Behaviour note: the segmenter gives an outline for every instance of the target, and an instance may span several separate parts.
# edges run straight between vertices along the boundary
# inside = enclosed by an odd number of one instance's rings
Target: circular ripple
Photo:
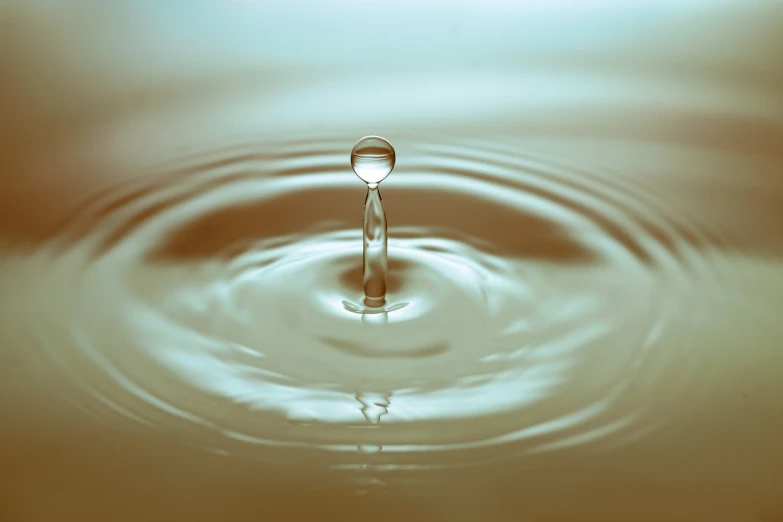
[[[367,447],[391,469],[438,467],[454,461],[438,457],[458,451],[464,464],[515,454],[532,454],[588,445],[615,444],[651,430],[650,392],[677,355],[672,346],[686,348],[693,319],[679,313],[691,305],[693,274],[705,274],[702,245],[716,240],[645,186],[627,184],[603,170],[592,171],[477,143],[434,144],[419,140],[403,144],[397,171],[382,186],[389,223],[389,309],[374,316],[355,313],[361,298],[361,210],[364,188],[351,173],[345,140],[283,143],[220,151],[208,159],[100,195],[65,225],[56,245],[58,258],[43,287],[52,303],[67,295],[70,313],[49,318],[52,354],[93,397],[133,420],[164,430],[197,429],[190,440],[224,452],[272,458],[262,449],[269,446],[326,452],[348,469],[367,457]]]

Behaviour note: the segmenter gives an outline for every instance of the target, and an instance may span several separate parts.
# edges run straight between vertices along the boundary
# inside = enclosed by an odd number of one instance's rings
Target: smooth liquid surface
[[[286,72],[255,75],[239,63],[230,75],[225,54],[206,54],[173,70],[163,58],[156,77],[145,80],[131,50],[106,63],[91,54],[60,71],[61,98],[32,64],[57,62],[18,51],[19,76],[4,88],[32,108],[3,124],[5,173],[0,212],[4,248],[0,279],[0,415],[0,519],[17,520],[457,520],[776,520],[780,515],[783,421],[780,407],[783,274],[780,73],[762,66],[770,51],[740,47],[748,33],[763,34],[765,13],[745,16],[742,27],[721,32],[742,62],[684,67],[662,48],[655,16],[646,19],[655,44],[646,44],[634,22],[608,12],[604,23],[636,35],[595,46],[585,71],[584,41],[542,62],[521,57],[485,22],[519,14],[483,18],[473,12],[453,18],[480,45],[473,51],[496,60],[478,74],[450,48],[421,56],[422,34],[409,27],[411,57],[346,76],[319,68],[288,49]],[[369,128],[391,138],[400,152],[395,174],[383,183],[389,223],[388,313],[362,316],[349,308],[363,299],[361,185],[351,173],[345,147]],[[695,16],[702,27],[733,28],[739,14],[660,10],[663,26],[686,34],[672,55],[705,65],[698,53],[687,54]],[[106,71],[109,79],[90,89],[89,103],[70,106],[90,67]],[[31,10],[20,21],[69,29]],[[160,10],[157,15],[168,32],[188,24]],[[241,13],[223,14],[225,27],[236,29]],[[80,28],[86,14],[75,9],[72,24]],[[117,41],[95,30],[93,42]]]

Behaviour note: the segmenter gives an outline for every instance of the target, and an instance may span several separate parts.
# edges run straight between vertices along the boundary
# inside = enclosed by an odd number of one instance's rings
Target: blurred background
[[[454,0],[395,1],[139,0],[88,1],[4,0],[0,3],[0,257],[0,521],[17,522],[58,520],[175,521],[314,520],[759,521],[783,520],[783,450],[783,350],[783,261],[783,3],[771,1]],[[62,242],[68,224],[117,185],[155,182],[176,165],[250,142],[272,156],[295,143],[299,165],[307,165],[308,152],[341,144],[326,163],[346,168],[354,140],[371,133],[389,138],[397,147],[399,183],[392,174],[386,199],[391,219],[408,208],[405,180],[439,165],[438,146],[470,157],[466,169],[480,179],[482,162],[500,150],[510,159],[532,149],[589,188],[591,176],[636,187],[633,194],[655,195],[656,206],[638,208],[652,220],[665,207],[687,224],[673,233],[697,251],[710,284],[677,301],[681,320],[701,328],[666,342],[693,346],[688,359],[670,363],[681,371],[677,398],[668,382],[632,391],[641,398],[671,392],[656,412],[666,411],[675,429],[600,459],[576,452],[522,468],[496,457],[490,472],[451,471],[460,483],[405,481],[358,495],[332,475],[305,468],[280,472],[251,461],[192,449],[183,430],[128,431],[102,415],[83,415],[61,372],[48,362],[66,334],[46,327],[42,320],[81,310],[107,336],[112,327],[97,310],[114,306],[110,300],[71,300],[75,278],[55,260],[68,257],[56,250],[89,235],[121,202],[108,203]],[[192,230],[180,252],[165,255],[210,258],[210,245],[231,234],[219,225]],[[346,189],[357,207],[343,210],[317,199],[294,200],[319,220],[360,216],[362,186]],[[485,239],[511,243],[513,234],[534,234],[534,224],[503,217]],[[531,241],[523,247],[527,258],[566,257],[567,245]],[[645,227],[650,237],[623,243],[640,251],[655,243],[676,251],[662,234]],[[614,271],[591,279],[631,289],[634,278]],[[223,222],[257,235],[245,213]],[[685,289],[697,276],[683,275],[660,285]],[[54,339],[54,351],[40,352],[42,328]],[[461,214],[445,199],[436,212]],[[554,278],[569,286],[573,272],[562,271]],[[86,363],[75,363],[70,372],[89,374]],[[281,209],[279,222],[300,223]],[[438,427],[428,427],[427,440],[438,438]],[[151,288],[163,280],[137,280]]]
[[[3,238],[42,232],[54,215],[102,182],[102,176],[122,176],[125,172],[99,172],[99,161],[153,163],[222,136],[252,134],[259,137],[348,133],[438,133],[447,128],[470,136],[508,134],[521,136],[568,135],[680,139],[774,154],[780,147],[781,74],[777,51],[781,44],[779,3],[708,0],[619,3],[610,1],[428,2],[423,3],[218,1],[180,2],[6,2],[1,7],[3,113],[0,142],[7,167],[0,208]],[[39,164],[63,153],[76,164],[86,160],[92,167],[61,168],[56,176]]]

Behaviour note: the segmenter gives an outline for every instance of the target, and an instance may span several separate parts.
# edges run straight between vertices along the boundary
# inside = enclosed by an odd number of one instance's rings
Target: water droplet
[[[365,292],[364,305],[371,309],[381,309],[386,303],[386,294],[388,263],[387,228],[386,217],[378,184],[389,175],[395,165],[395,151],[391,144],[383,138],[372,136],[362,138],[356,143],[351,154],[351,165],[357,176],[367,183],[368,189],[364,210],[363,241],[363,284]]]
[[[373,188],[387,177],[392,171],[395,165],[396,156],[394,148],[388,141],[383,138],[375,136],[368,136],[359,140],[352,149],[351,156],[351,164],[352,168],[358,177]]]

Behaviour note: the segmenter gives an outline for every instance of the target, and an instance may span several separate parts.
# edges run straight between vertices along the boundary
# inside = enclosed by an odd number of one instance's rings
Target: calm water
[[[783,521],[783,324],[783,73],[778,56],[783,12],[779,3],[672,3],[551,2],[368,5],[355,3],[115,2],[102,7],[87,1],[62,4],[8,2],[0,11],[3,116],[0,128],[0,521],[164,521],[347,520],[478,521]],[[351,171],[351,147],[370,133],[393,142],[397,165],[367,206],[389,228],[385,314],[363,314],[362,223],[367,187]]]

